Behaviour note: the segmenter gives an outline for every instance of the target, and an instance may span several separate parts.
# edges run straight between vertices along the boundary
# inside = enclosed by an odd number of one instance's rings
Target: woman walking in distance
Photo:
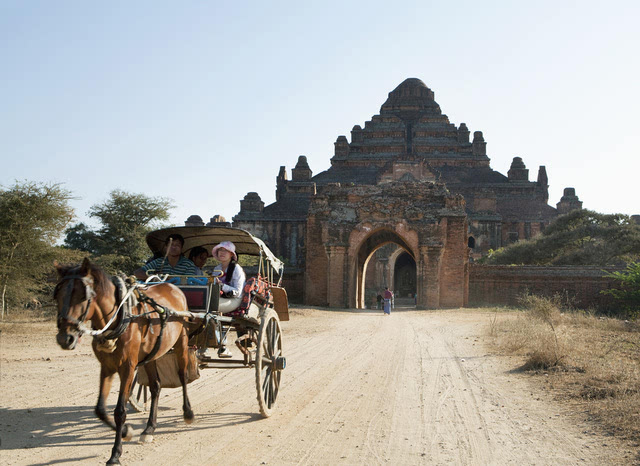
[[[393,297],[393,293],[390,291],[388,287],[385,287],[384,296],[384,314],[386,315],[390,315],[391,309],[391,301]]]

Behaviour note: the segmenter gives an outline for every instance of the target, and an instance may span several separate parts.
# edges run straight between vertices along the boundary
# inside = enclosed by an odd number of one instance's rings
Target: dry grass
[[[522,303],[524,310],[515,317],[496,314],[490,325],[489,331],[499,349],[509,354],[522,355],[525,359],[521,369],[544,375],[545,386],[563,400],[575,403],[593,419],[600,423],[608,432],[637,445],[640,441],[640,323],[600,317],[584,312],[568,309],[557,299],[542,298],[530,295],[523,297]]]

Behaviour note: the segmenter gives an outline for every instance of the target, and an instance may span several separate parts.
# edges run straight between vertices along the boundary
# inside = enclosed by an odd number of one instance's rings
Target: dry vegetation
[[[640,445],[640,325],[637,321],[633,322],[595,316],[590,313],[571,309],[559,299],[551,299],[529,295],[522,298],[521,303],[524,310],[516,316],[503,314],[498,310],[490,326],[490,332],[496,345],[504,352],[525,357],[522,370],[541,375],[544,386],[565,402],[575,403],[576,408],[587,413],[591,419],[598,422],[610,433],[635,445]]]

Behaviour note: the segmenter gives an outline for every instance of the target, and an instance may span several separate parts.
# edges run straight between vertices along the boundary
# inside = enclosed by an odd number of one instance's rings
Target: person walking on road
[[[385,287],[384,296],[383,294],[384,302],[384,314],[386,315],[390,315],[391,311],[391,302],[393,298],[393,294],[389,289],[388,287]]]

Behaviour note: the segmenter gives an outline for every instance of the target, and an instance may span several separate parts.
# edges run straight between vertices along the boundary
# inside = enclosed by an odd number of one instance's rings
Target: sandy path
[[[259,417],[252,369],[206,370],[188,389],[197,420],[189,427],[182,422],[180,389],[164,389],[160,398],[159,425],[153,444],[125,443],[122,464],[185,465],[220,464],[495,464],[532,465],[621,464],[629,453],[614,448],[610,439],[599,436],[573,413],[532,388],[527,375],[512,372],[518,362],[490,353],[482,342],[491,316],[475,310],[421,311],[398,310],[390,318],[370,311],[359,312],[294,309],[291,321],[282,323],[287,364],[276,412],[269,420]],[[108,460],[114,435],[94,418],[93,409],[97,395],[98,367],[86,340],[73,352],[63,351],[54,343],[55,323],[5,327],[0,338],[0,463],[9,464],[100,464]],[[146,421],[144,414],[130,413],[127,421],[142,429]],[[110,398],[110,410],[116,398],[115,391]],[[27,327],[32,336],[23,335]]]

